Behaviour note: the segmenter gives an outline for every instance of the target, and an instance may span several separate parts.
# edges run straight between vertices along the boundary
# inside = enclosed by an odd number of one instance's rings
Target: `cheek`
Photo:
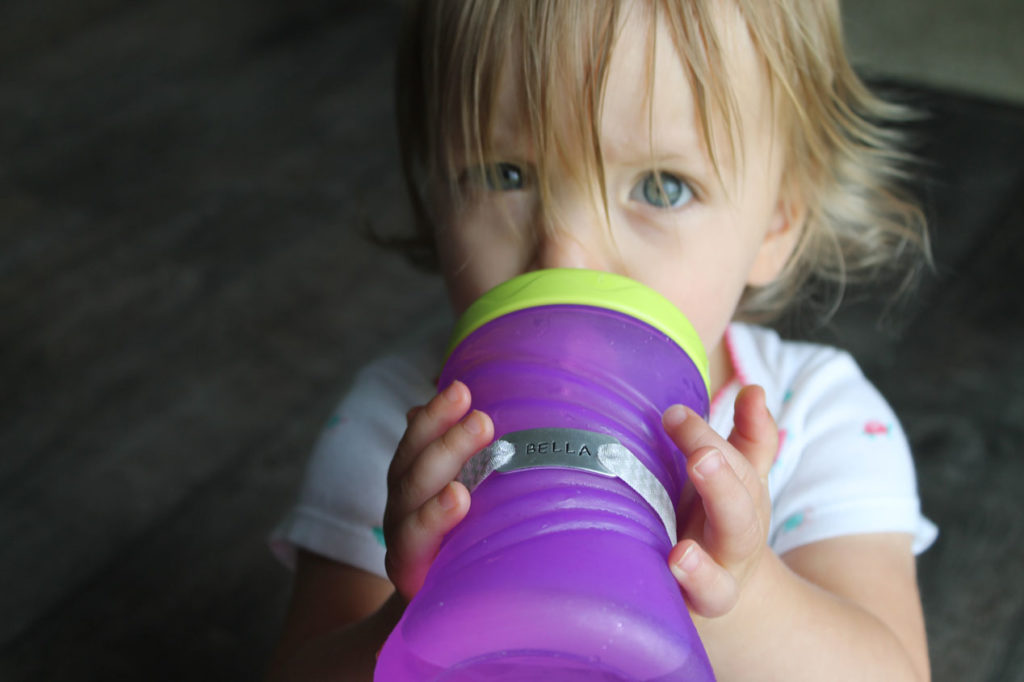
[[[679,254],[677,258],[660,269],[657,279],[645,282],[665,295],[686,315],[708,350],[716,346],[734,314],[745,287],[745,265],[749,255],[734,249],[721,249],[698,254]],[[650,277],[650,272],[640,278]]]
[[[509,230],[500,228],[503,223],[497,223],[493,212],[466,211],[456,220],[450,221],[446,230],[438,234],[437,247],[441,270],[454,311],[459,314],[481,295],[498,284],[519,274],[523,248],[520,241]]]
[[[735,291],[728,291],[721,287],[696,287],[687,293],[677,305],[687,317],[708,351],[717,346],[725,330],[732,318],[739,296]]]
[[[491,286],[483,274],[489,271],[486,253],[476,252],[466,245],[448,243],[443,250],[439,250],[441,271],[452,307],[456,314],[460,314]]]

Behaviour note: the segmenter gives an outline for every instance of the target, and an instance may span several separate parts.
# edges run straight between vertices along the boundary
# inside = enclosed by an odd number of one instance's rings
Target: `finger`
[[[691,409],[682,405],[674,405],[663,414],[663,425],[667,433],[683,454],[689,458],[690,454],[707,447],[715,448],[723,453],[730,465],[750,487],[751,492],[758,489],[761,483],[751,465],[746,461],[745,457],[724,438],[708,425],[706,421]]]
[[[468,388],[461,382],[456,381],[433,397],[425,406],[412,408],[407,414],[408,426],[397,447],[388,472],[389,484],[403,476],[409,466],[430,443],[438,438],[462,418],[470,408],[471,398]]]
[[[729,572],[719,565],[696,542],[689,540],[680,543],[673,548],[669,555],[670,569],[684,593],[691,610],[701,616],[710,618],[717,617],[729,612],[735,605],[739,596],[739,588],[735,579]]]
[[[688,479],[680,495],[679,502],[677,506],[677,538],[692,537],[701,531],[702,517],[694,513],[701,501],[692,483]]]
[[[699,450],[688,457],[687,467],[689,476],[701,500],[706,518],[703,538],[706,548],[718,561],[726,566],[744,560],[755,553],[764,541],[758,506],[743,482],[720,451],[710,446]]]
[[[429,500],[413,513],[403,518],[389,539],[385,561],[385,566],[389,577],[403,596],[410,598],[418,592],[446,534],[464,518],[470,506],[470,494],[461,483],[453,481],[443,488],[439,494]]]
[[[734,426],[727,440],[749,461],[759,477],[763,478],[767,476],[777,454],[779,445],[778,429],[766,406],[764,390],[759,386],[751,385],[743,388],[736,398],[734,412]]]
[[[388,505],[392,514],[400,517],[419,507],[436,494],[457,476],[465,463],[493,439],[493,424],[487,414],[474,410],[425,447],[419,456],[412,461],[404,473],[394,481],[389,490]]]

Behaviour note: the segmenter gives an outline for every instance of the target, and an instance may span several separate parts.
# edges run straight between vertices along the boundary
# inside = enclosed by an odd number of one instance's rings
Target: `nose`
[[[610,271],[618,269],[618,256],[611,239],[611,228],[603,210],[597,210],[591,201],[582,201],[579,194],[563,198],[548,210],[535,227],[536,245],[530,269],[555,268],[572,268]]]
[[[606,264],[598,251],[599,247],[593,235],[589,240],[584,241],[586,235],[579,235],[562,230],[545,229],[538,237],[538,243],[534,256],[533,269],[552,268],[569,268],[606,269]]]

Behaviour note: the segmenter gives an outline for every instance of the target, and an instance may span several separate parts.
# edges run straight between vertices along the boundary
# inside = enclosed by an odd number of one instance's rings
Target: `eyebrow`
[[[513,123],[516,119],[509,120],[507,115],[500,113],[493,118],[487,146],[497,150],[506,151],[512,149],[518,149],[525,145],[530,146],[532,142],[527,132],[526,127],[520,124]]]
[[[687,126],[676,126],[665,135],[664,125],[659,138],[653,138],[648,134],[628,133],[601,137],[602,153],[606,160],[618,163],[643,165],[653,162],[658,165],[670,163],[682,163],[700,170],[710,167],[710,158],[702,141],[696,134],[686,134],[693,127]]]

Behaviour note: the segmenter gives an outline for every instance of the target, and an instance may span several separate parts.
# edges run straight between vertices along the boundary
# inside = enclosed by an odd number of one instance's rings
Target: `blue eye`
[[[690,202],[693,198],[693,192],[686,182],[673,174],[665,172],[649,172],[634,187],[629,195],[631,199],[644,202],[658,208],[677,208]]]
[[[487,166],[482,169],[482,174],[487,188],[493,191],[514,191],[523,189],[526,184],[525,174],[520,167],[514,164],[505,162],[498,162]]]

